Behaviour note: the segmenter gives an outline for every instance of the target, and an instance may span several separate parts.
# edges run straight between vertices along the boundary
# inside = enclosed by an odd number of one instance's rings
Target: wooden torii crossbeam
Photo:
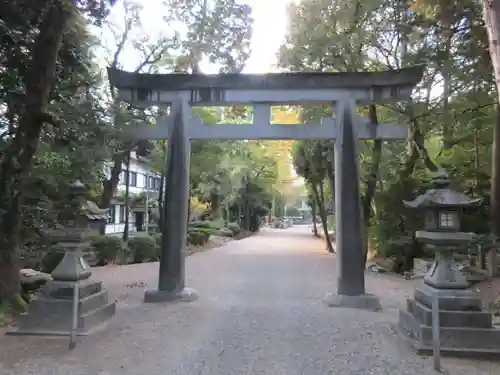
[[[407,138],[407,129],[404,125],[388,124],[372,125],[368,121],[359,119],[356,114],[356,105],[392,101],[408,100],[415,85],[422,79],[423,67],[415,67],[394,71],[359,73],[292,73],[257,75],[233,74],[211,75],[191,74],[137,74],[114,69],[107,69],[111,85],[118,88],[120,98],[136,106],[168,106],[174,103],[170,118],[159,119],[156,125],[138,125],[128,129],[128,136],[137,139],[169,139],[169,151],[165,192],[166,199],[158,290],[146,292],[145,301],[159,301],[196,298],[196,292],[184,286],[184,260],[182,255],[187,227],[187,192],[189,184],[189,139],[330,139],[335,141],[335,178],[336,238],[338,277],[336,293],[326,293],[325,302],[330,306],[341,306],[374,309],[380,308],[378,298],[365,293],[364,266],[364,230],[362,220],[359,180],[358,139],[381,139],[390,140]],[[320,124],[270,124],[270,109],[272,105],[300,105],[312,103],[335,103],[335,118],[323,118]],[[193,117],[191,109],[193,105],[214,106],[251,105],[254,109],[253,124],[227,124],[205,125],[200,119]]]

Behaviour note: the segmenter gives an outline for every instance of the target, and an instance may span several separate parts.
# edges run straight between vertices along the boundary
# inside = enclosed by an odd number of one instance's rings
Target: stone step
[[[495,328],[473,328],[451,327],[440,327],[440,340],[442,348],[455,349],[462,349],[466,348],[472,350],[478,351],[487,350],[498,350],[500,341],[500,330]],[[422,324],[412,315],[405,311],[400,311],[399,322],[400,328],[412,338],[418,341],[422,347],[432,347],[432,327],[428,325]]]
[[[436,292],[439,299],[439,306],[440,310],[455,311],[481,311],[482,307],[482,302],[479,296],[470,290],[439,290],[424,284],[419,286],[415,289],[414,298],[416,300],[425,306],[431,308]]]
[[[39,294],[45,297],[59,299],[72,299],[74,294],[74,282],[50,281],[45,284],[40,290]],[[79,294],[80,300],[94,294],[96,294],[102,291],[102,282],[99,282],[91,280],[84,280],[79,282]]]
[[[84,331],[89,331],[105,323],[109,319],[115,315],[116,311],[116,302],[112,302],[105,305],[80,315],[78,322],[78,326],[79,330]]]
[[[481,328],[492,328],[492,314],[484,311],[452,311],[440,310],[439,315],[440,326],[445,327],[458,327]],[[426,306],[412,299],[407,299],[407,311],[415,317],[420,323],[428,326],[432,326],[432,310]]]
[[[97,293],[84,298],[80,299],[78,309],[80,315],[96,309],[100,307],[108,304],[108,290],[102,290]]]
[[[440,355],[444,357],[464,358],[473,359],[495,360],[496,361],[500,360],[500,348],[492,349],[477,349],[461,347],[453,348],[445,347],[441,345],[440,348]],[[415,350],[417,355],[424,356],[433,356],[433,350],[432,346],[424,345],[418,340],[408,335],[401,327],[397,327],[396,330],[400,339],[407,343],[409,345]]]

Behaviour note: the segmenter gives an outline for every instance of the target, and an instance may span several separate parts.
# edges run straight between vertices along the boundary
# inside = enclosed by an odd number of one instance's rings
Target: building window
[[[108,210],[108,217],[109,215],[107,222],[109,224],[113,224],[115,221],[116,210],[116,206],[115,205],[111,205]]]
[[[121,172],[119,177],[119,181],[121,184],[125,184],[126,181],[127,171],[125,170]]]
[[[120,223],[125,223],[126,219],[126,206],[124,205],[120,205]]]
[[[155,178],[155,188],[156,190],[160,190],[161,188],[161,178]]]
[[[109,179],[111,177],[111,173],[112,169],[110,166],[106,165],[104,168],[104,173],[106,178]]]
[[[149,189],[153,189],[155,188],[154,183],[154,177],[151,177],[151,175],[148,179],[148,187]]]
[[[137,173],[135,172],[130,172],[129,182],[129,186],[136,187],[137,185]]]
[[[449,212],[440,212],[439,215],[439,227],[443,229],[450,229],[455,227],[455,216],[453,213]]]

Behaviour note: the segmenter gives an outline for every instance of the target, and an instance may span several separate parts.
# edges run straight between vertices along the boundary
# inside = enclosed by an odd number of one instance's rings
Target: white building
[[[147,159],[140,157],[133,151],[130,158],[129,183],[129,202],[134,202],[134,198],[148,194],[147,204],[148,208],[156,206],[161,183],[161,178],[159,173],[153,171]],[[127,175],[126,164],[123,164],[119,182],[116,191],[112,200],[109,213],[110,217],[106,225],[105,231],[107,234],[116,233],[123,233],[125,225],[126,209],[123,198],[125,194],[126,185],[125,180]],[[144,230],[145,221],[149,219],[145,217],[145,205],[142,204],[137,207],[131,206],[129,210],[129,231],[134,232],[140,230]],[[105,173],[109,179],[111,170],[111,166],[107,166]]]

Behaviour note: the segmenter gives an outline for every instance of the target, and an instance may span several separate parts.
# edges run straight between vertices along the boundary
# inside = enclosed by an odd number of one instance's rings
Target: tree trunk
[[[497,90],[497,94],[500,102],[500,0],[482,0],[483,10],[483,15],[489,41],[489,48],[495,79]]]
[[[500,0],[482,0],[483,10],[483,15],[488,36],[490,53],[495,79],[498,99],[497,101],[495,121],[493,131],[492,154],[491,191],[491,202],[490,207],[491,221],[491,228],[492,232],[497,239],[500,235],[500,112],[500,43]]]
[[[322,188],[322,182],[318,184],[314,183],[311,184],[314,195],[318,206],[319,212],[321,218],[324,235],[325,241],[327,248],[330,253],[334,253],[335,251],[332,244],[328,231],[327,214],[325,207],[323,187]]]
[[[111,170],[110,178],[103,181],[103,189],[100,200],[100,208],[106,209],[110,207],[112,198],[116,191],[117,186],[119,182],[119,178],[122,171],[122,165],[126,160],[128,152],[126,151],[118,154],[113,157],[113,166]]]
[[[53,1],[40,25],[32,53],[32,64],[27,73],[23,78],[25,86],[25,110],[19,119],[18,128],[11,145],[3,157],[0,167],[0,210],[5,212],[0,221],[0,298],[10,298],[20,291],[19,276],[18,251],[20,244],[20,232],[22,220],[23,192],[24,181],[31,167],[34,154],[37,150],[45,109],[50,99],[50,94],[55,83],[56,64],[66,24],[71,15],[73,5],[69,2]]]
[[[374,140],[372,148],[372,159],[368,176],[367,177],[365,187],[365,194],[362,201],[363,219],[366,235],[370,227],[370,223],[372,215],[372,203],[375,195],[382,154],[382,140]],[[369,120],[374,126],[378,126],[378,121],[376,107],[375,105],[370,105],[369,110]],[[366,263],[368,248],[368,241],[365,241],[365,247],[364,251],[365,263]],[[367,234],[365,238],[368,238]]]
[[[334,151],[335,143],[333,140],[327,142],[325,146],[329,148],[330,152],[329,152],[331,160],[330,159],[331,164],[327,162],[327,168],[326,168],[329,185],[330,187],[332,203],[332,209],[334,213],[335,211],[335,169],[334,171],[335,160]]]
[[[211,206],[210,209],[210,213],[213,218],[219,218],[221,214],[221,207],[220,203],[221,199],[221,196],[219,192],[219,189],[210,192],[210,202]]]
[[[128,241],[129,237],[129,232],[130,200],[130,188],[129,190],[130,184],[130,151],[127,152],[126,162],[125,185],[125,222],[123,234],[123,240],[124,242]]]
[[[164,190],[166,171],[166,160],[164,160],[163,163],[163,167],[161,171],[160,184],[159,196],[158,198],[159,218],[158,227],[161,232],[162,230],[163,215],[164,195]],[[164,139],[162,142],[162,154],[166,156],[166,142]]]
[[[316,221],[317,211],[317,204],[315,199],[312,199],[311,206],[311,213],[313,217],[313,232],[315,237],[319,237],[317,225]]]
[[[424,136],[420,130],[416,119],[411,121],[410,152],[409,157],[405,164],[404,170],[399,174],[402,181],[412,175],[414,169],[417,162],[420,158],[423,160],[425,166],[429,171],[434,172],[438,169],[436,164],[432,160],[429,155],[425,146],[425,141]]]
[[[250,217],[249,196],[249,180],[248,176],[246,176],[245,183],[245,187],[244,208],[244,229],[248,231],[250,230]]]
[[[226,198],[225,202],[224,207],[225,205],[225,219],[224,217],[225,227],[227,228],[229,223],[229,219],[230,215],[229,210],[229,202]]]
[[[495,118],[493,130],[492,157],[491,193],[490,209],[491,217],[491,231],[497,238],[500,237],[500,106],[497,104],[495,112]]]
[[[122,171],[122,166],[125,161],[127,156],[127,152],[123,152],[118,154],[113,157],[113,166],[111,169],[110,178],[103,181],[103,192],[102,190],[99,206],[103,209],[109,209],[111,206],[111,202],[114,195],[116,191],[119,180],[120,175]],[[103,236],[105,233],[105,228],[106,224],[102,223],[100,230],[100,232]]]

